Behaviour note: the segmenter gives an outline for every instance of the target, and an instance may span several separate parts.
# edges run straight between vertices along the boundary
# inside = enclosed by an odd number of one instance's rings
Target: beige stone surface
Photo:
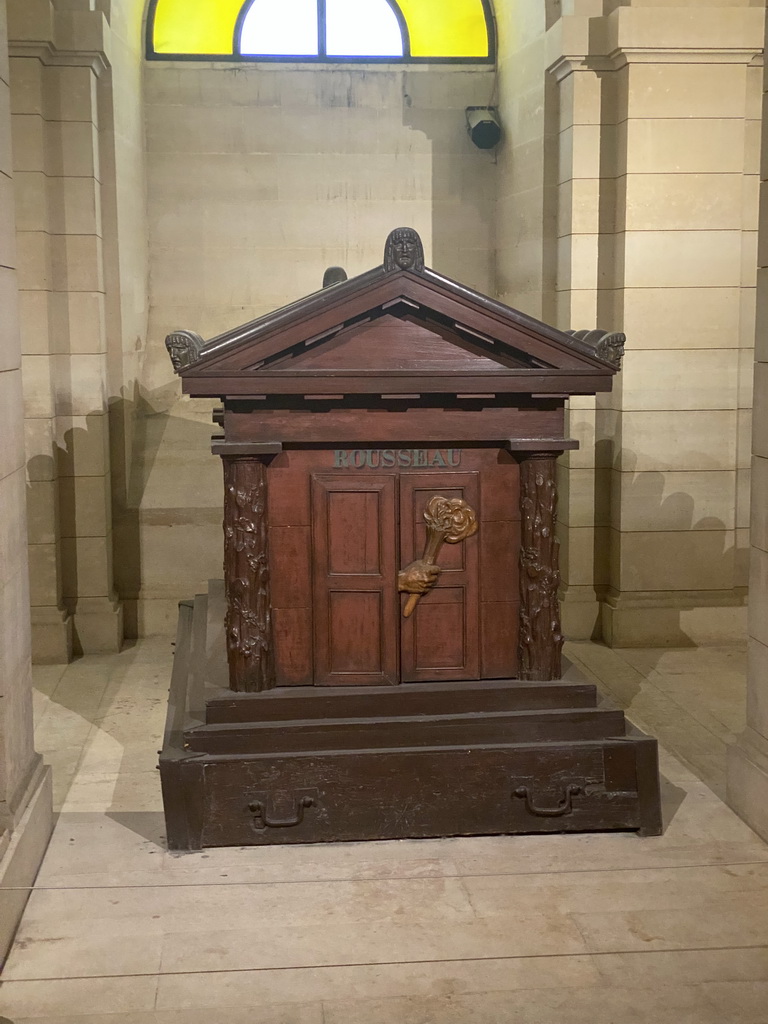
[[[768,969],[763,904],[768,883],[768,849],[711,791],[722,789],[726,743],[740,723],[744,678],[744,648],[613,651],[595,644],[570,644],[567,651],[636,722],[661,737],[666,834],[645,840],[626,834],[497,837],[210,850],[200,854],[170,856],[165,850],[155,750],[161,733],[171,652],[167,640],[143,641],[119,655],[85,658],[68,667],[36,668],[39,744],[54,765],[59,821],[3,977],[0,1013],[26,1024],[82,1024],[114,1018],[116,1024],[201,1024],[210,1022],[316,1024],[326,1021],[477,1021],[495,1024],[512,1013],[527,1024],[550,1020],[571,1024],[630,1020],[639,1005],[652,1010],[654,1023],[759,1024]]]
[[[3,300],[0,335],[0,509],[0,956],[5,957],[25,904],[51,830],[50,777],[44,777],[33,743],[30,647],[30,595],[28,574],[21,359],[16,270],[22,266],[23,253],[17,250],[15,236],[15,208],[11,177],[13,165],[10,143],[10,94],[5,0],[0,0],[0,265],[3,269],[0,296]]]
[[[734,500],[736,484],[735,471],[714,471],[701,472],[613,472],[611,481],[613,490],[610,505],[615,528],[628,532],[649,531],[732,529],[735,525],[735,513]]]
[[[640,350],[627,352],[623,363],[621,385],[621,406],[623,411],[659,409],[664,410],[718,410],[738,408],[739,354],[735,349],[706,349],[702,350]]]
[[[711,173],[673,173],[631,174],[625,182],[617,182],[619,201],[617,217],[623,220],[628,231],[641,230],[731,230],[741,228],[743,213],[743,174],[723,174]]]
[[[627,471],[667,471],[732,470],[735,463],[738,413],[734,410],[691,411],[636,411],[624,413],[621,417],[620,433],[614,444],[614,453],[621,452],[621,465]]]
[[[627,80],[627,114],[628,118],[726,118],[743,119],[745,114],[746,78],[746,60],[743,64],[669,63],[636,63],[623,75]]]
[[[614,551],[611,561],[611,585],[620,591],[687,590],[702,590],[726,591],[734,586],[734,533],[730,530],[712,528],[708,530],[635,532],[622,533],[612,529],[610,541]]]

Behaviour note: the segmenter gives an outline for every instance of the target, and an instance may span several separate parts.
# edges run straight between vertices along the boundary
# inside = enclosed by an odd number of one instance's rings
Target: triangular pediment
[[[618,366],[599,354],[594,344],[563,332],[423,267],[423,263],[402,268],[386,258],[384,266],[324,289],[264,317],[214,338],[194,354],[194,359],[180,369],[185,391],[192,395],[259,394],[348,394],[406,390],[441,392],[517,392],[571,394],[608,390]]]
[[[531,362],[522,351],[513,355],[484,351],[482,340],[465,337],[458,329],[451,330],[432,324],[428,325],[415,319],[385,313],[373,319],[344,328],[335,334],[308,345],[303,343],[258,365],[261,371],[276,371],[312,374],[318,371],[373,372],[386,373],[394,371],[428,374],[473,373],[490,373],[505,369],[531,367]]]

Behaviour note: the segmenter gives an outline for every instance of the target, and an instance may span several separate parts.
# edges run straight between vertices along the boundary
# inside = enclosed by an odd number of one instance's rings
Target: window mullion
[[[318,34],[318,53],[320,59],[325,59],[327,55],[326,13],[326,0],[317,0]]]

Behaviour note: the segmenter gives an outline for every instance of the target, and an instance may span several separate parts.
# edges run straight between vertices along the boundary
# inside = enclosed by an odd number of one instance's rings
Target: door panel
[[[479,653],[479,627],[478,544],[477,535],[459,544],[443,544],[437,560],[442,570],[436,587],[421,599],[410,619],[401,618],[401,676],[403,681],[476,679],[480,676]],[[429,498],[437,494],[450,498],[464,498],[480,516],[478,473],[444,473],[436,474],[419,474],[401,473],[400,478],[400,566],[404,567],[423,555],[426,533],[423,512]]]
[[[396,594],[396,479],[394,475],[367,475],[362,479],[345,474],[312,474],[313,565],[315,684],[340,686],[393,684],[398,682],[398,608]]]

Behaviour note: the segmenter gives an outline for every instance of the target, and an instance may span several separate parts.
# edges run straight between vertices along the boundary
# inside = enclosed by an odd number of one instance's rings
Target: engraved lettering
[[[460,466],[462,459],[462,449],[357,449],[355,450],[334,450],[333,468],[375,469],[396,467],[443,468]]]

